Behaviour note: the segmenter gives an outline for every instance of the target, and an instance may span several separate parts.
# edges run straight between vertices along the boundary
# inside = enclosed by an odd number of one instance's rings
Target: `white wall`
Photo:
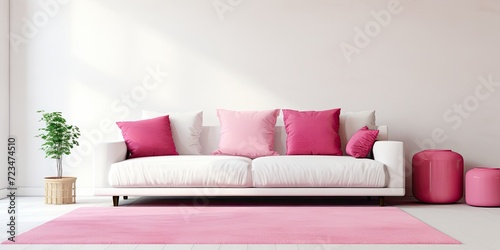
[[[4,149],[0,151],[0,159],[2,159],[2,164],[5,164],[5,160],[7,156],[5,148],[9,134],[9,41],[8,37],[9,29],[9,0],[0,0],[0,120],[0,143]],[[6,197],[7,192],[7,168],[0,168],[0,198]]]
[[[500,114],[500,32],[500,2],[494,0],[476,1],[444,1],[336,0],[253,0],[240,1],[212,0],[90,0],[56,1],[12,0],[11,30],[24,39],[12,48],[12,110],[15,115],[11,121],[12,133],[19,137],[20,184],[24,194],[41,194],[43,176],[54,175],[54,162],[44,159],[39,147],[41,142],[33,137],[39,126],[36,110],[60,111],[85,131],[81,145],[66,163],[65,175],[78,176],[79,190],[91,187],[93,143],[116,138],[120,135],[115,128],[108,130],[108,125],[117,120],[138,119],[141,109],[168,111],[204,110],[206,125],[216,125],[215,108],[258,110],[274,108],[321,109],[340,107],[347,111],[377,110],[378,123],[389,125],[391,139],[404,141],[408,160],[417,151],[429,147],[453,149],[464,156],[467,168],[479,165],[500,166],[496,156],[500,150]],[[480,79],[491,77],[494,82],[485,88]],[[359,32],[368,28],[368,36]],[[218,4],[219,14],[213,3]]]

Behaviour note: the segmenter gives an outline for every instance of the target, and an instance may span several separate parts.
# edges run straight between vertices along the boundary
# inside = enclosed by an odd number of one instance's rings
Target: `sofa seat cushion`
[[[161,156],[130,159],[120,162],[112,164],[108,175],[109,184],[114,187],[249,187],[252,185],[251,176],[251,159],[245,157],[235,156],[190,155],[179,155],[177,156]]]
[[[381,188],[387,185],[387,178],[384,164],[370,159],[359,159],[348,156],[313,156],[297,155],[295,156],[271,156],[254,159],[252,166],[253,185],[256,187],[379,187]]]

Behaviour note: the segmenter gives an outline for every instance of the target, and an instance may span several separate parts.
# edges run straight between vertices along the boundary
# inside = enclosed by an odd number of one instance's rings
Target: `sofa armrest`
[[[127,151],[126,145],[124,141],[119,141],[115,142],[107,142],[101,143],[96,145],[94,153],[93,172],[93,188],[102,188],[109,187],[108,176],[111,164],[122,161],[126,159]]]
[[[374,160],[378,161],[385,164],[387,172],[389,176],[389,182],[387,183],[387,187],[392,188],[405,188],[405,162],[404,155],[403,142],[397,141],[376,141],[373,147],[373,152]]]

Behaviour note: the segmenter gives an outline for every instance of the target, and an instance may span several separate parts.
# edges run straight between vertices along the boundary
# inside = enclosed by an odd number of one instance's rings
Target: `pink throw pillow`
[[[121,131],[127,147],[129,154],[128,158],[134,158],[150,156],[175,155],[178,155],[173,140],[170,123],[169,116],[161,116],[156,118],[137,121],[132,121],[116,122]]]
[[[287,155],[342,155],[340,137],[338,133],[340,121],[339,123],[340,108],[322,111],[300,111],[285,109],[283,109],[285,128],[287,135],[286,143]]]
[[[243,156],[251,158],[255,158],[263,156],[278,155],[274,148],[274,134],[277,117],[279,114],[279,109],[263,111],[234,111],[218,109],[217,112],[220,122],[220,134],[219,149],[213,152],[214,155],[232,155]]]
[[[368,156],[379,133],[379,130],[369,130],[367,126],[364,126],[355,133],[351,138],[347,144],[346,149],[346,153],[351,156],[358,158],[364,158]]]

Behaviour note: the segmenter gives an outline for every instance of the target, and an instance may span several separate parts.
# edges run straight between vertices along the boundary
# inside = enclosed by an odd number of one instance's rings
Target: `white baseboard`
[[[42,197],[45,195],[45,191],[43,187],[35,188],[23,187],[19,187],[17,190],[17,196],[38,196]],[[93,189],[91,188],[78,188],[77,186],[76,192],[76,196],[93,196]],[[5,195],[1,197],[6,197],[7,193],[8,195],[6,188],[5,191]]]

